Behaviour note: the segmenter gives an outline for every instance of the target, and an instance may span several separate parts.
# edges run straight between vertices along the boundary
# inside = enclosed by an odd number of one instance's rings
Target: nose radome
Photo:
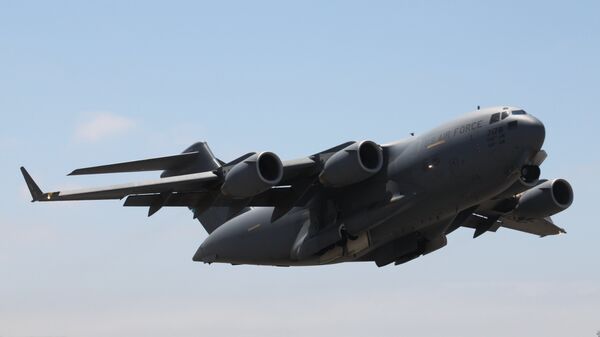
[[[522,120],[519,121],[519,127],[525,130],[526,136],[533,148],[537,150],[541,149],[545,138],[545,128],[543,124],[540,120],[535,117],[531,115],[525,115],[527,116],[522,116]]]

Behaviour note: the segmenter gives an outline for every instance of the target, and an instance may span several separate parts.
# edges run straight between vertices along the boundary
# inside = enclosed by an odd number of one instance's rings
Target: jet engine
[[[226,174],[225,179],[221,187],[221,192],[225,195],[234,198],[239,199],[251,197],[261,193],[280,182],[283,175],[283,166],[281,161],[277,155],[271,152],[263,152],[253,155],[241,162],[233,166]]]
[[[519,218],[542,218],[550,216],[563,210],[569,207],[573,201],[573,191],[571,185],[565,180],[559,178],[554,180],[550,180],[525,191],[517,196],[518,202],[512,214]]]
[[[529,183],[533,183],[537,182],[540,176],[541,171],[539,167],[540,166],[532,165],[526,165],[521,168],[521,181],[526,184]]]
[[[535,186],[541,182],[539,180],[531,181],[527,181],[522,178],[520,178],[508,188],[497,196],[498,199],[511,197],[517,194],[519,194]]]
[[[508,197],[510,197],[523,192],[535,186],[540,184],[539,176],[541,172],[539,166],[533,165],[526,165],[521,168],[520,174],[521,174],[519,179],[508,188],[497,196],[498,199]]]
[[[319,177],[320,182],[325,186],[334,187],[341,187],[357,183],[370,177],[379,172],[383,164],[383,156],[381,147],[377,144],[371,141],[357,142],[335,153],[327,160]]]

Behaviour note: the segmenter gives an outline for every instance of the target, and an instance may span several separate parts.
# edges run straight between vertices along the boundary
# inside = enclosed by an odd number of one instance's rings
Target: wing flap
[[[474,238],[488,231],[495,232],[501,227],[503,227],[531,234],[538,235],[541,237],[566,233],[564,229],[555,225],[550,217],[545,218],[523,219],[515,219],[509,215],[500,215],[491,211],[483,212],[478,209],[477,213],[469,212],[465,219],[461,219],[457,226],[466,227],[475,229]]]
[[[203,192],[184,192],[172,193],[169,197],[163,204],[164,207],[193,207],[208,196],[210,197],[210,207],[227,207],[232,205],[232,200],[227,198],[211,197],[209,191]],[[280,207],[281,204],[298,195],[291,187],[276,187],[268,190],[252,198],[237,201],[243,201],[245,205],[256,207]],[[151,206],[161,197],[161,193],[152,193],[150,194],[136,194],[128,196],[123,206],[132,207],[146,207]],[[305,201],[301,200],[291,199],[296,202],[292,206],[301,206],[305,205]]]
[[[555,225],[550,217],[533,219],[519,220],[518,221],[510,218],[502,217],[502,227],[504,227],[523,232],[538,235],[542,237],[550,235],[555,235],[567,232],[564,229]]]
[[[221,178],[211,172],[198,173],[171,177],[157,179],[144,182],[123,184],[110,186],[76,190],[51,192],[42,194],[38,201],[86,200],[122,199],[126,195],[174,192],[181,192],[204,191],[209,183],[216,181]]]
[[[167,200],[163,202],[162,206],[167,207],[189,207],[197,203],[199,199],[206,195],[205,193],[172,193]],[[148,207],[153,205],[157,200],[161,198],[160,192],[155,194],[148,194],[132,195],[128,196],[123,206],[130,207]]]

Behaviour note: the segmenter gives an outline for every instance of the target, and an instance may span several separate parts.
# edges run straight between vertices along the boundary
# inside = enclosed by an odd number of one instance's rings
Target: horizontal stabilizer
[[[68,174],[71,175],[102,174],[109,173],[117,173],[134,172],[147,171],[170,170],[178,169],[190,164],[197,158],[198,152],[189,152],[176,155],[126,162],[77,169]]]

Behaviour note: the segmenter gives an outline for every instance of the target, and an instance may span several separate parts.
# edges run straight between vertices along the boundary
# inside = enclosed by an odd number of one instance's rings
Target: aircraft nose
[[[545,137],[545,128],[543,124],[540,120],[530,114],[525,116],[521,116],[522,120],[519,120],[519,126],[523,131],[525,137],[534,150],[540,150],[543,144]]]

